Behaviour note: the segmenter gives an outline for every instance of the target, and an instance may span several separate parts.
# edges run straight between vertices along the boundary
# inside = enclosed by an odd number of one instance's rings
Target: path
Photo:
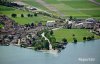
[[[63,16],[65,15],[58,10],[58,9],[51,5],[42,0],[34,0],[39,3],[45,7],[50,10],[58,13],[59,15]]]
[[[41,36],[45,38],[45,40],[47,40],[49,43],[49,49],[52,50],[52,46],[49,39],[46,37],[45,37],[45,33],[44,32],[40,35],[43,35]]]
[[[96,5],[100,5],[100,3],[95,1],[96,0],[88,0],[91,2],[95,3]]]
[[[63,28],[63,26],[60,26],[62,27],[51,29],[53,30],[57,30]]]
[[[54,55],[58,56],[58,50],[54,50],[53,51],[52,46],[49,39],[46,37],[45,37],[45,33],[44,32],[40,35],[43,35],[41,36],[45,38],[45,40],[47,40],[49,42],[49,46],[50,50],[42,50],[42,52],[46,53],[50,53]]]

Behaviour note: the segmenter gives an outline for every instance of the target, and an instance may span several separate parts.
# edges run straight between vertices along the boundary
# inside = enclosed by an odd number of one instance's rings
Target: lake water
[[[41,52],[37,52],[33,50],[29,49],[22,48],[14,46],[0,46],[0,64],[100,64],[100,40],[97,40],[93,41],[89,41],[84,43],[82,42],[75,44],[71,43],[66,46],[66,49],[62,50],[61,52],[56,55],[45,53]]]

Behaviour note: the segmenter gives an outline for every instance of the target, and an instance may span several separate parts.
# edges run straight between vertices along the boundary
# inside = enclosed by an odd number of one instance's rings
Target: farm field
[[[64,13],[64,18],[68,17],[69,16],[73,16],[79,18],[85,18],[92,17],[98,19],[100,19],[100,11],[99,13],[100,9],[100,6],[93,3],[87,0],[42,0],[48,4],[52,5],[53,6],[59,10],[63,15]],[[0,14],[4,14],[11,18],[17,22],[21,24],[30,23],[32,22],[37,23],[41,21],[44,23],[42,24],[45,24],[47,20],[55,20],[52,18],[48,17],[39,15],[38,17],[34,17],[34,16],[31,18],[26,17],[22,18],[21,19],[20,14],[24,14],[25,16],[29,13],[33,14],[33,13],[21,10],[17,10],[14,8],[7,7],[3,6],[0,5]],[[30,5],[41,9],[44,10],[48,11],[54,14],[55,14],[59,15],[57,13],[46,8],[46,7],[39,3],[34,0],[17,0],[20,1],[25,2],[25,3]],[[16,18],[12,18],[11,15],[12,13],[15,13],[19,16]],[[98,1],[100,0],[96,0]]]
[[[61,41],[64,37],[65,38],[69,41],[67,42],[73,42],[73,35],[72,37],[73,33],[79,42],[82,41],[83,41],[83,37],[93,36],[94,35],[95,37],[95,39],[99,39],[100,37],[100,36],[95,35],[93,33],[90,33],[89,30],[85,29],[58,29],[60,30],[55,30],[54,33],[54,35],[57,40],[57,41]]]
[[[47,8],[38,3],[34,0],[19,0],[30,5],[36,7],[40,9],[47,10],[49,10]]]
[[[99,13],[100,9],[100,6],[93,3],[88,0],[43,0],[46,2],[50,4],[56,8],[61,12],[65,15],[63,16],[69,16],[82,17],[99,17],[100,19],[100,11]]]
[[[100,2],[100,0],[95,0],[98,2]]]

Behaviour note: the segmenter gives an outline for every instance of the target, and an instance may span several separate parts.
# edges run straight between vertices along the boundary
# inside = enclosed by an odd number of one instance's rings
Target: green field
[[[35,16],[31,17],[27,17],[27,13],[28,15],[29,13],[35,15],[32,13],[27,11],[21,10],[16,9],[14,8],[3,6],[0,5],[0,14],[6,15],[14,20],[20,24],[23,24],[32,23],[32,22],[37,24],[37,23],[42,21],[43,25],[44,23],[45,25],[46,21],[51,20],[53,20],[53,18],[47,17],[48,16],[38,15],[36,18]],[[18,15],[17,16],[16,18],[12,18],[11,15],[12,14],[14,13]],[[25,17],[21,18],[21,14],[24,14]]]
[[[66,15],[64,16],[69,16],[82,17],[99,17],[100,19],[100,11],[99,13],[100,9],[100,6],[93,3],[87,0],[43,0],[46,2],[50,4],[56,8],[61,12],[64,14]]]
[[[100,0],[96,0],[94,1],[100,2]]]
[[[90,33],[89,30],[85,29],[58,29],[60,30],[55,30],[54,33],[54,35],[57,40],[57,41],[61,41],[64,37],[65,38],[69,41],[67,42],[73,42],[73,36],[71,35],[75,34],[75,36],[79,42],[82,41],[83,41],[83,37],[85,37],[92,36],[93,34],[94,33]],[[94,35],[95,36],[96,39],[100,39],[100,36]]]
[[[74,16],[80,18],[84,18],[93,17],[97,19],[100,19],[100,6],[96,5],[93,3],[87,0],[43,0],[46,2],[58,9],[63,15],[64,13],[65,19],[67,15],[68,16]],[[22,18],[21,19],[20,14],[24,14],[25,16],[29,13],[33,14],[33,13],[26,11],[21,10],[17,10],[14,8],[2,6],[0,4],[0,14],[4,14],[11,18],[13,19],[20,24],[24,24],[34,22],[35,23],[39,23],[37,22],[43,21],[43,24],[47,23],[44,21],[51,20],[55,20],[52,18],[40,15],[38,17],[34,17],[34,16],[31,18],[26,17]],[[40,8],[41,9],[52,12],[54,14],[58,14],[56,12],[48,10],[48,9],[39,3],[34,0],[20,0],[18,1],[22,1],[28,4],[29,5]],[[18,17],[16,18],[12,18],[11,15],[13,13],[19,14],[18,15]],[[100,0],[96,0],[98,1]]]
[[[34,0],[19,0],[26,3],[30,5],[44,10],[49,10],[47,8],[38,3]]]

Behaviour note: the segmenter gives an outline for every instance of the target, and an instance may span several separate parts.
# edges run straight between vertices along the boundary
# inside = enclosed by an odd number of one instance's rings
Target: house
[[[96,20],[92,18],[88,18],[84,21],[90,22],[94,22],[92,23],[96,22]]]
[[[84,28],[88,29],[92,29],[94,27],[94,23],[92,22],[84,22],[83,25]]]
[[[46,26],[49,27],[55,27],[56,26],[56,22],[54,21],[47,21]]]
[[[83,23],[79,23],[74,25],[76,26],[73,28],[80,28],[78,29],[84,28],[83,25]]]
[[[100,33],[100,23],[96,23],[94,27],[94,31],[96,31]]]
[[[83,22],[83,27],[89,29],[93,29],[96,22],[97,21],[92,18],[89,18],[84,21],[86,22]]]
[[[36,9],[38,8],[29,6],[25,8],[29,9],[27,10],[38,10]]]

